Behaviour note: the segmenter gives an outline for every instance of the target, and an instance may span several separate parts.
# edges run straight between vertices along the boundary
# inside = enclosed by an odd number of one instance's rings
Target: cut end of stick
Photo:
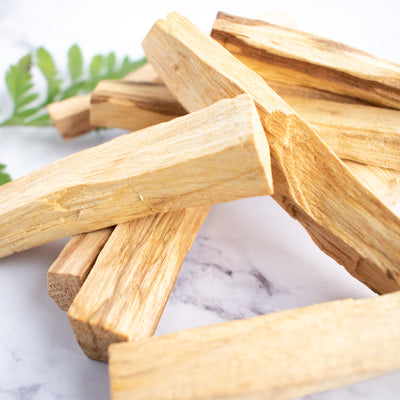
[[[74,318],[74,311],[72,306],[68,313],[69,320],[78,342],[86,356],[92,359],[103,362],[108,362],[108,352],[107,350],[110,344],[115,343],[127,342],[129,338],[127,335],[118,333],[112,330],[109,330],[100,325],[94,325]]]

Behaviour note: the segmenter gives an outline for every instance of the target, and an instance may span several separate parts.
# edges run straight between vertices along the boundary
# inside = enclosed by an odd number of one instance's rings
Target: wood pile
[[[90,96],[80,96],[50,105],[49,112],[63,137],[70,140],[98,126],[122,128],[133,132],[68,157],[0,187],[0,258],[60,238],[74,235],[50,268],[47,277],[49,294],[68,315],[80,346],[89,358],[109,362],[112,399],[289,399],[349,384],[400,368],[400,219],[390,208],[400,200],[400,66],[342,44],[290,28],[220,13],[209,37],[181,15],[173,13],[155,23],[142,44],[149,63],[120,81],[102,81]],[[213,204],[269,194],[293,218],[303,226],[319,248],[380,296],[371,299],[338,301],[152,338],[185,257]]]

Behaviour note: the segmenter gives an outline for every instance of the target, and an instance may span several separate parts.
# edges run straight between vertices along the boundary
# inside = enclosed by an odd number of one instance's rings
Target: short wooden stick
[[[400,292],[372,299],[335,301],[243,320],[228,322],[151,338],[140,342],[115,344],[110,346],[109,368],[111,383],[112,400],[134,399],[139,400],[190,400],[241,399],[246,400],[263,399],[280,400],[298,398],[309,394],[339,387],[363,380],[400,368]]]
[[[47,106],[49,114],[55,126],[62,137],[67,140],[75,138],[91,131],[97,127],[90,123],[90,94],[86,95],[79,95],[57,102],[51,104]],[[157,78],[157,74],[154,73],[154,69],[148,64],[145,65],[127,75],[124,79],[129,80],[133,80],[137,79],[142,81],[147,80],[152,81]]]
[[[269,160],[269,148],[255,106],[249,96],[245,95],[232,100],[224,100],[207,109],[137,132],[133,135],[125,135],[104,144],[79,152],[0,187],[0,197],[5,200],[0,204],[0,258],[4,256],[70,235],[92,231],[152,214],[195,206],[204,206],[251,196],[265,195],[272,193],[272,181]]]
[[[75,298],[93,266],[100,252],[114,229],[110,227],[101,230],[74,236],[67,244],[57,258],[50,267],[47,273],[47,284],[49,294],[62,310],[67,311]]]
[[[133,341],[153,335],[177,277],[184,259],[200,228],[208,212],[208,208],[191,208],[183,210],[150,216],[118,225],[104,247],[86,281],[73,302],[68,313],[73,330],[82,349],[88,357],[101,361],[107,361],[107,352],[109,344],[124,341]]]

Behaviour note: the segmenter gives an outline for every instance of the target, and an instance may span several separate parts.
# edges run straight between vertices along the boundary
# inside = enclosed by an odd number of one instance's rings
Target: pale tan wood
[[[380,167],[400,170],[400,111],[380,108],[372,106],[339,103],[334,101],[287,95],[286,85],[280,85],[276,92],[298,112],[304,119],[315,127],[318,133],[323,139],[340,158]],[[172,119],[187,113],[162,83],[142,82],[102,81],[92,94],[91,107],[91,117],[94,124],[131,130],[135,130]],[[294,94],[296,89],[290,88]]]
[[[400,66],[349,46],[318,36],[293,29],[270,24],[262,21],[238,17],[223,13],[219,13],[213,27],[212,36],[243,62],[265,78],[280,81],[314,87],[328,91],[362,99],[373,104],[400,109]]]
[[[47,109],[55,127],[64,139],[68,140],[80,136],[93,130],[95,127],[90,124],[90,94],[88,95],[79,95],[54,103],[48,105]]]
[[[186,112],[170,93],[164,84],[160,83],[150,82],[116,81],[103,81],[98,84],[91,97],[90,116],[92,125],[111,127],[115,127],[132,131],[167,121],[186,114]]]
[[[88,357],[101,361],[107,361],[108,346],[112,343],[124,341],[133,341],[153,335],[173,287],[185,257],[208,213],[208,208],[191,208],[173,212],[149,216],[129,222],[117,226],[101,253],[86,281],[73,302],[68,313],[70,321],[80,346]]]
[[[135,343],[111,344],[109,352],[109,368],[112,400],[168,400],[267,399],[280,400],[296,398],[360,381],[400,368],[400,292],[370,299],[335,301],[248,319],[228,322],[151,338]]]
[[[90,94],[86,95],[79,95],[57,102],[48,105],[47,108],[50,116],[55,126],[63,138],[67,140],[80,136],[91,131],[97,127],[90,123]],[[155,81],[159,78],[158,77],[153,68],[148,64],[145,65],[127,75],[124,79],[128,80]]]
[[[192,111],[213,103],[219,99],[232,97],[247,91],[254,99],[270,145],[274,187],[274,198],[289,214],[303,225],[320,248],[342,265],[355,277],[380,294],[400,289],[400,219],[357,180],[307,123],[302,120],[256,73],[244,65],[219,44],[204,34],[179,14],[173,13],[165,20],[159,20],[153,27],[143,43],[146,55],[170,90],[187,110]]]
[[[109,142],[80,152],[42,168],[14,181],[0,187],[0,196],[3,200],[0,204],[0,257],[40,245],[70,235],[92,231],[152,214],[195,206],[204,206],[251,196],[265,195],[272,193],[272,185],[268,145],[254,104],[248,95],[218,102],[211,107],[135,133],[121,136]]]
[[[113,231],[114,228],[110,227],[101,230],[74,236],[63,249],[60,254],[50,267],[47,273],[47,281],[48,291],[50,296],[62,310],[67,311],[82,286],[93,266],[100,252]]]
[[[370,166],[350,161],[344,161],[344,163],[353,175],[369,190],[380,199],[389,207],[394,207],[400,200],[400,171],[398,171]]]
[[[290,104],[305,120],[313,126],[321,137],[340,158],[380,167],[400,170],[400,111],[355,104],[344,104],[331,101],[282,96],[284,100]]]

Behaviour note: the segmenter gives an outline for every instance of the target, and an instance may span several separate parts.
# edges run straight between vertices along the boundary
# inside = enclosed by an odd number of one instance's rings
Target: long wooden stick
[[[372,299],[335,301],[248,319],[228,322],[151,338],[135,343],[111,344],[109,364],[112,399],[159,400],[172,399],[176,400],[257,399],[285,400],[295,398],[361,381],[400,368],[400,293],[395,293]]]
[[[277,93],[309,123],[314,127],[322,138],[340,158],[380,167],[400,170],[400,111],[356,104],[345,104],[327,100],[306,98],[285,94],[285,85],[280,85]],[[102,81],[94,91],[91,100],[91,120],[93,124],[135,130],[172,119],[187,113],[162,83],[142,82]]]
[[[153,335],[185,257],[197,234],[208,212],[208,208],[191,208],[183,210],[150,216],[118,225],[107,242],[89,276],[70,307],[68,314],[78,341],[86,355],[96,360],[107,361],[107,352],[109,344],[124,341],[133,341]]]
[[[5,200],[0,204],[0,258],[65,236],[96,230],[147,215],[195,206],[209,205],[245,197],[270,194],[272,187],[268,145],[254,104],[248,95],[231,100],[224,100],[207,109],[137,132],[133,135],[125,135],[104,144],[77,153],[0,187],[0,197]]]
[[[212,36],[244,63],[268,80],[269,79],[308,86],[365,100],[373,104],[400,109],[400,66],[356,49],[318,36],[292,29],[269,24],[265,22],[238,17],[219,12],[213,28]],[[267,63],[269,68],[264,68]]]
[[[355,277],[380,294],[400,289],[400,219],[358,181],[312,129],[264,82],[262,78],[239,61],[218,43],[204,34],[179,14],[173,13],[165,20],[159,20],[153,27],[143,43],[146,55],[171,91],[186,109],[192,111],[213,103],[221,98],[232,97],[244,92],[249,93],[254,99],[270,145],[274,184],[274,198],[287,212],[304,226],[319,247],[343,266]]]
[[[56,128],[64,139],[72,139],[89,132],[96,127],[90,123],[90,94],[86,95],[79,95],[48,105],[47,108],[50,116]],[[127,80],[138,80],[143,81],[147,80],[152,81],[158,77],[153,68],[148,64],[146,64],[137,70],[127,75],[124,79]]]
[[[99,254],[113,231],[112,226],[101,230],[74,236],[67,244],[57,258],[50,267],[47,273],[47,284],[49,294],[62,310],[67,311],[75,298],[93,266]]]

